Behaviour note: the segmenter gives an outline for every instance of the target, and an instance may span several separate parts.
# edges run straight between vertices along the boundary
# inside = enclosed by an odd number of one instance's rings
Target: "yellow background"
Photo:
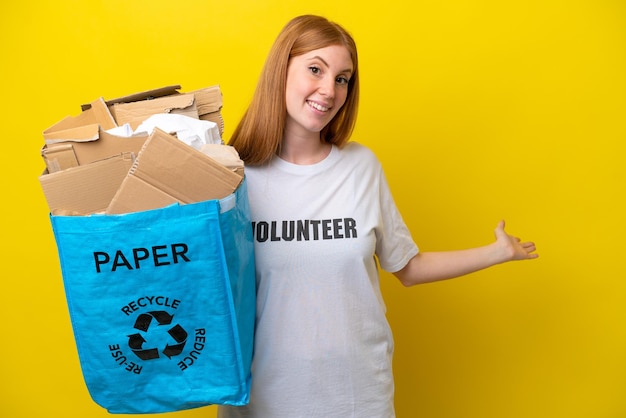
[[[373,148],[383,163],[397,201],[419,245],[426,250],[462,248],[490,242],[497,220],[505,218],[510,232],[538,242],[541,258],[535,261],[502,265],[464,278],[406,289],[385,273],[383,287],[396,340],[397,413],[400,418],[626,418],[626,298],[625,237],[626,6],[622,0],[450,0],[386,1],[372,4],[361,0],[300,2],[243,0],[235,1],[146,0],[62,1],[8,1],[0,5],[2,150],[0,154],[2,187],[0,262],[1,276],[0,417],[106,417],[109,413],[92,402],[83,383],[66,306],[60,270],[46,206],[37,178],[44,166],[39,154],[43,130],[67,115],[77,115],[80,104],[177,83],[186,91],[216,84],[222,85],[227,138],[247,105],[269,46],[285,21],[299,13],[318,13],[340,22],[353,33],[361,50],[362,104],[355,139]],[[215,407],[158,416],[214,417]]]

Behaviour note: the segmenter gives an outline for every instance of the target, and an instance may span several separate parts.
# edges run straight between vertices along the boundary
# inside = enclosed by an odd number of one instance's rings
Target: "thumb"
[[[514,237],[509,236],[507,232],[505,230],[505,220],[500,220],[494,232],[496,240],[496,241],[500,241],[504,242],[509,240],[512,239],[518,241],[519,241],[519,239]]]
[[[504,220],[500,220],[497,225],[495,229],[495,234],[497,238],[500,235],[505,234],[505,230],[504,232],[505,226],[505,222]]]

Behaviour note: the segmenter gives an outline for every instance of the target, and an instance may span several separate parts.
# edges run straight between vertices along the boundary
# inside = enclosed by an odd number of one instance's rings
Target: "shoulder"
[[[358,162],[364,163],[369,165],[380,166],[380,163],[377,157],[371,149],[364,145],[360,143],[354,141],[350,141],[341,148],[341,152],[344,156],[344,158],[352,159]]]

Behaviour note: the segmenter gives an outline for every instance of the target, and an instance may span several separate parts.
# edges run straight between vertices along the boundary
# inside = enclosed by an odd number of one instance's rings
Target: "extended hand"
[[[506,261],[532,259],[537,258],[536,247],[533,242],[523,242],[518,238],[510,235],[505,232],[505,223],[503,219],[498,224],[495,230],[496,244],[503,252]]]

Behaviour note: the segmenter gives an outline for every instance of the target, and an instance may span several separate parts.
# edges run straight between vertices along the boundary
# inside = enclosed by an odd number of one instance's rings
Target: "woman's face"
[[[291,58],[287,70],[286,93],[287,119],[285,130],[286,135],[293,135],[308,136],[314,134],[319,139],[319,133],[334,117],[346,101],[348,90],[348,83],[353,72],[353,64],[348,49],[338,44],[322,48]]]

